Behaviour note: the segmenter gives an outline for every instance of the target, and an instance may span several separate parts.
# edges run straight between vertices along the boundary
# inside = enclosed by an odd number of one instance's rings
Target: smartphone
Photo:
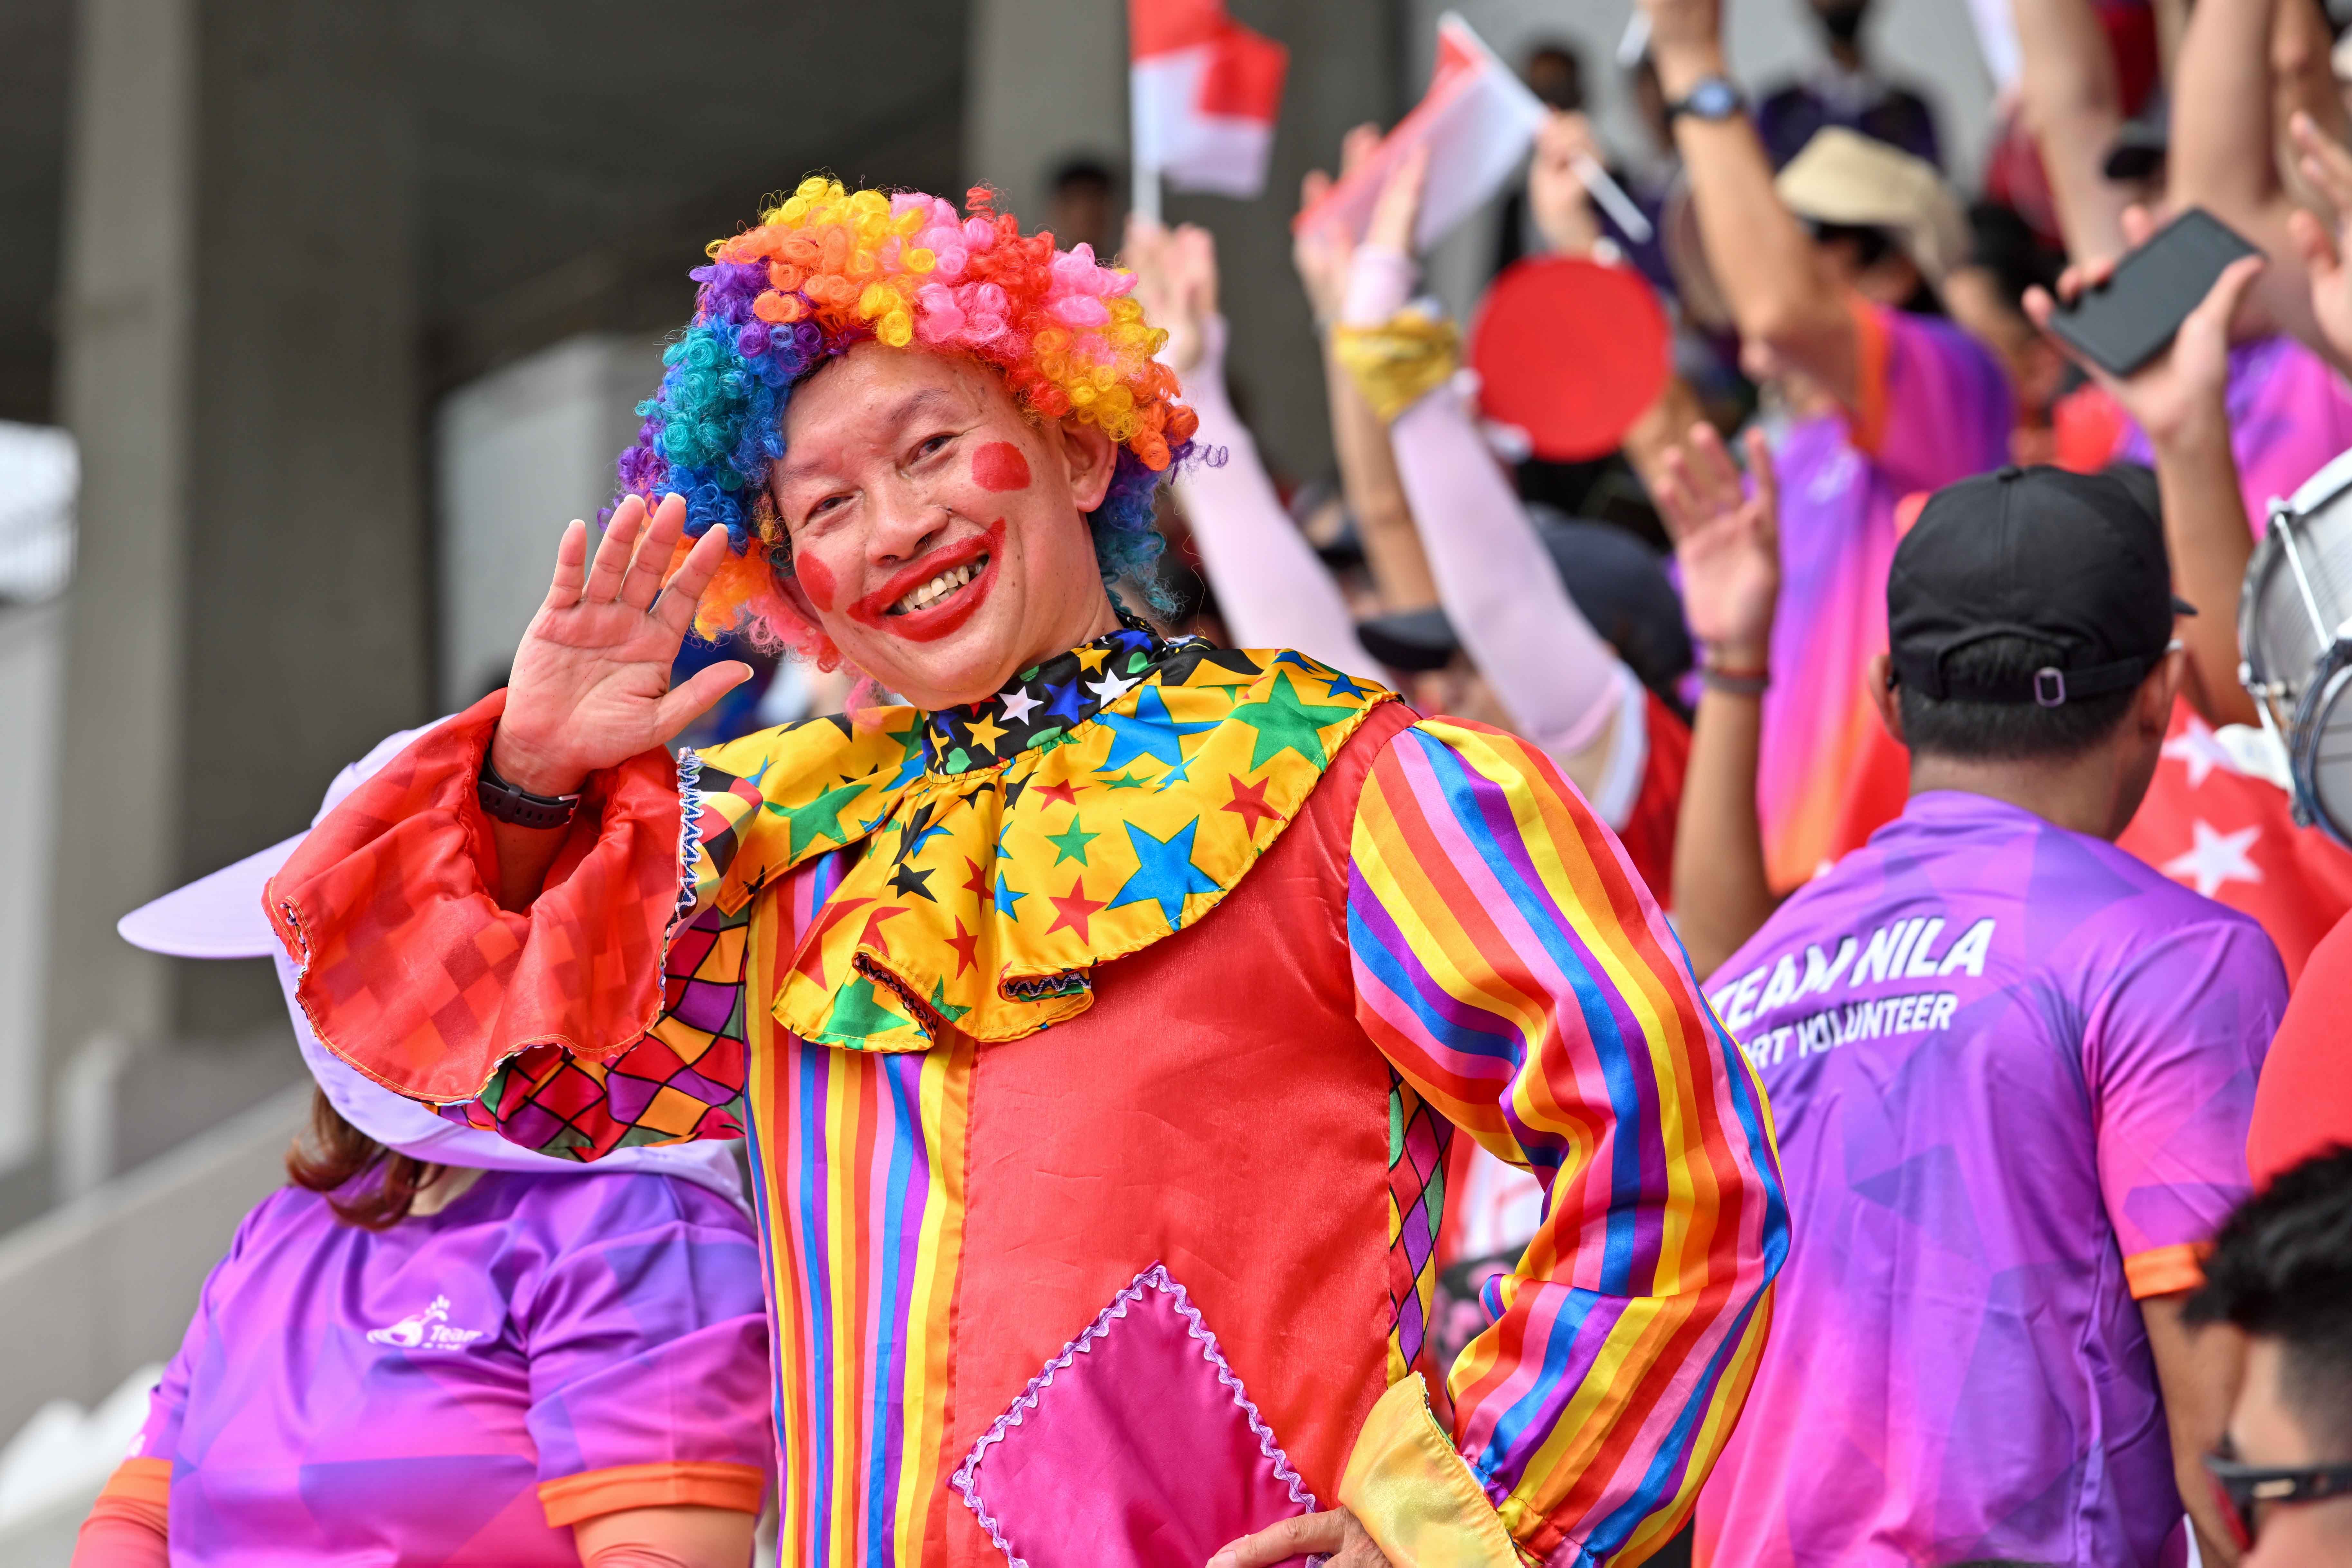
[[[2186,316],[2200,303],[2222,271],[2237,258],[2257,253],[2257,247],[2201,208],[2192,208],[2179,216],[2121,261],[2108,280],[2053,311],[2048,330],[2111,374],[2126,376],[2144,365],[2168,345]]]

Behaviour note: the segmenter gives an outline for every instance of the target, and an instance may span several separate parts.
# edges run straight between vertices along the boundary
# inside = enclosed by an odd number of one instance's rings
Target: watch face
[[[1696,84],[1686,101],[1689,110],[1700,118],[1712,121],[1728,118],[1738,107],[1739,98],[1738,90],[1733,84],[1720,78],[1711,78]]]

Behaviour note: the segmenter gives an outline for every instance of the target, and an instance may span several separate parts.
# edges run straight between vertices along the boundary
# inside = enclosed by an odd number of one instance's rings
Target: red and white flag
[[[1436,64],[1428,91],[1363,163],[1294,221],[1297,232],[1334,222],[1352,235],[1361,235],[1381,187],[1412,146],[1425,143],[1431,152],[1427,181],[1415,234],[1416,248],[1424,251],[1479,207],[1514,174],[1547,117],[1547,109],[1457,14],[1447,12],[1438,22]]]
[[[1221,0],[1130,0],[1131,122],[1139,200],[1149,203],[1150,187],[1162,181],[1171,187],[1249,199],[1262,193],[1287,67],[1287,48],[1231,19]]]
[[[2295,826],[2289,793],[2251,768],[2239,740],[2258,741],[2253,731],[2216,732],[2183,701],[2179,703],[2147,796],[2117,844],[2174,879],[2257,920],[2276,943],[2292,982],[2298,979],[2314,946],[2352,907],[2352,855],[2314,828]]]

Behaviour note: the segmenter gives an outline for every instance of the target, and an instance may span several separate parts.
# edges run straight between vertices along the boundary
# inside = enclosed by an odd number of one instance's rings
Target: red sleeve
[[[1690,750],[1690,727],[1654,692],[1647,694],[1647,752],[1643,773],[1634,804],[1618,837],[1630,860],[1661,909],[1671,906],[1673,858],[1681,799]]]
[[[2338,1143],[2352,1144],[2352,1048],[2347,1046],[2341,1022],[2352,1008],[2352,917],[2347,917],[2314,949],[2282,1019],[2263,1069],[2255,1094],[2247,1145],[2249,1173],[2257,1190],[2295,1164]]]
[[[663,1009],[663,949],[681,893],[680,804],[674,763],[657,749],[590,779],[566,843],[540,897],[526,913],[502,911],[490,890],[496,865],[488,820],[475,799],[479,766],[505,700],[501,691],[427,733],[360,787],[312,831],[268,888],[268,916],[302,972],[297,994],[318,1037],[369,1078],[409,1097],[447,1104],[478,1096],[500,1062],[530,1047],[551,1046],[589,1062],[611,1057],[643,1037]]]

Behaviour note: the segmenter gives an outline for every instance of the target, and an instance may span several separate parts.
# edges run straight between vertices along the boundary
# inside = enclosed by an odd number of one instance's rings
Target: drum
[[[2242,679],[2257,705],[2263,729],[2287,756],[2298,823],[2317,826],[2338,843],[2352,848],[2352,450],[2334,458],[2284,502],[2274,502],[2264,538],[2256,546],[2242,589],[2239,619]]]

